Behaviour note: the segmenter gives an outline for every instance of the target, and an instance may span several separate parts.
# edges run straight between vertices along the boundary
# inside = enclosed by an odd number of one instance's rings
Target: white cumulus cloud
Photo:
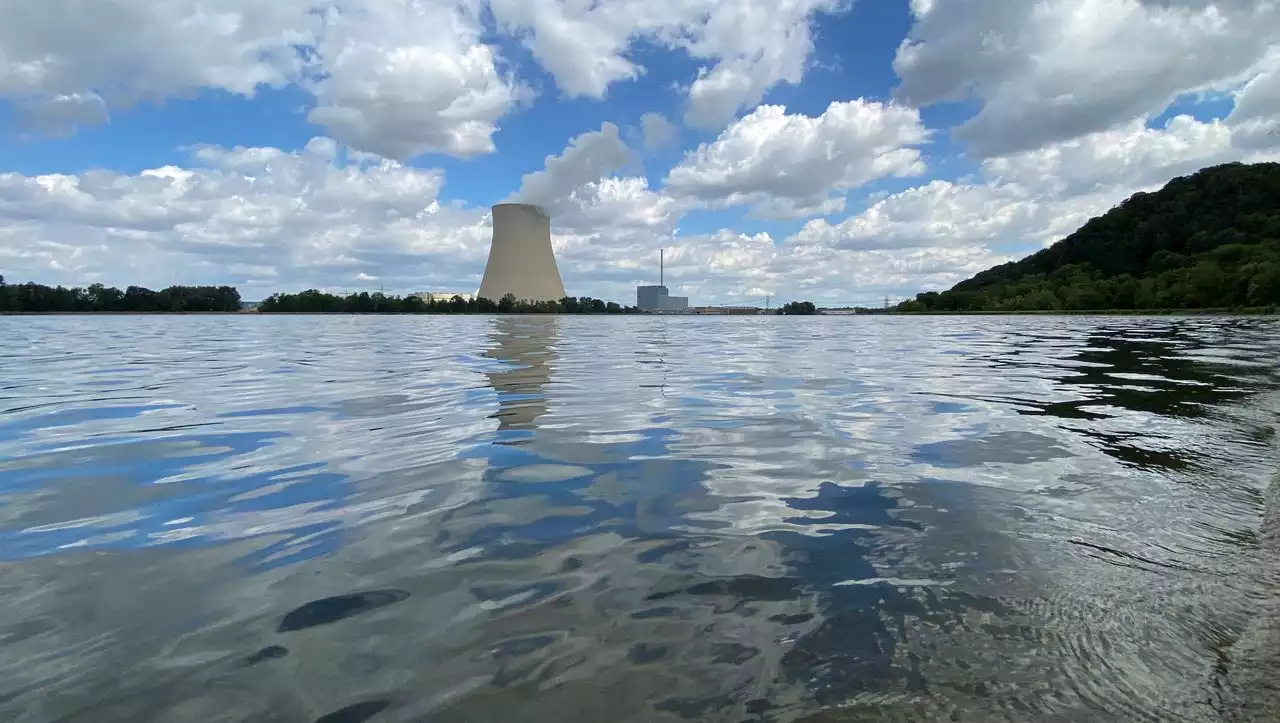
[[[716,207],[750,204],[762,215],[799,216],[836,212],[844,208],[841,193],[880,178],[918,175],[926,171],[918,147],[929,137],[915,109],[861,99],[833,103],[818,117],[787,113],[783,106],[761,106],[728,127],[713,142],[702,144],[667,174],[666,187],[670,194],[696,198]]]
[[[106,118],[105,107],[128,107],[137,102],[191,94],[205,87],[250,96],[261,86],[278,87],[297,80],[306,62],[294,47],[313,43],[319,27],[308,0],[279,0],[271,2],[248,0],[194,0],[83,2],[76,0],[0,0],[0,97],[16,100],[29,121],[64,131],[67,125],[100,122]]]
[[[698,126],[720,127],[731,121],[737,112],[758,105],[767,90],[780,83],[800,83],[813,49],[811,25],[817,13],[842,11],[851,4],[846,0],[599,0],[589,3],[572,0],[488,0],[500,27],[519,37],[565,95],[603,98],[613,84],[638,78],[646,69],[630,55],[633,45],[639,41],[684,52],[700,63],[700,70],[689,86],[686,120]]]
[[[1141,121],[1030,151],[987,160],[981,166],[981,178],[969,183],[936,180],[878,200],[859,213],[834,224],[821,219],[808,222],[789,242],[797,244],[860,250],[927,249],[980,249],[1032,251],[1070,234],[1090,218],[1105,212],[1135,192],[1155,190],[1175,177],[1222,162],[1275,160],[1280,153],[1259,153],[1232,147],[1232,132],[1220,121],[1203,122],[1181,115],[1162,129],[1149,129]]]
[[[566,202],[575,190],[589,183],[599,181],[622,167],[630,159],[631,151],[621,139],[616,124],[605,122],[599,131],[590,131],[572,138],[561,154],[546,157],[543,169],[523,176],[519,190],[508,200],[516,202],[543,206],[553,213]]]
[[[482,42],[481,4],[430,0],[274,0],[265,3],[252,0],[115,0],[93,4],[70,0],[0,0],[0,97],[15,102],[26,127],[55,134],[107,120],[110,109],[192,95],[207,88],[252,97],[261,89],[295,84],[308,90],[316,99],[309,120],[326,128],[330,135],[361,150],[401,160],[431,151],[465,158],[491,152],[498,120],[532,95],[488,43]]]
[[[665,118],[661,113],[651,112],[641,115],[641,131],[643,144],[646,150],[652,151],[662,149],[675,143],[678,137],[678,129]]]
[[[389,161],[351,166],[337,162],[332,141],[321,138],[292,154],[274,149],[201,147],[193,150],[189,168],[164,167],[127,175],[108,171],[30,176],[0,173],[0,227],[5,227],[5,242],[0,245],[0,263],[10,280],[36,279],[46,283],[82,284],[97,281],[112,284],[233,283],[243,287],[246,296],[313,286],[336,288],[359,285],[360,273],[409,288],[464,279],[483,261],[489,234],[483,211],[455,207],[436,200],[444,180],[440,171],[415,169]]]
[[[328,9],[314,54],[324,76],[309,85],[318,103],[308,119],[327,128],[331,135],[359,149],[402,160],[432,151],[467,158],[492,152],[498,121],[519,103],[531,99],[531,92],[503,67],[494,48],[480,41],[483,30],[477,9],[458,3],[393,0],[365,0]]]
[[[1007,2],[1003,0],[932,0],[912,3],[915,21],[908,38],[900,45],[893,65],[901,80],[896,96],[909,103],[924,104],[974,97],[982,104],[977,114],[956,129],[956,135],[981,157],[1029,150],[1104,130],[1134,119],[1158,114],[1182,94],[1230,90],[1261,74],[1260,60],[1280,42],[1280,5],[1274,0],[1051,0],[1040,2]]]

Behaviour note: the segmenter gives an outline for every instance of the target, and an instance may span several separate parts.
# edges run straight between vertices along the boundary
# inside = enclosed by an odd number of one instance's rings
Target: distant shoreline
[[[521,313],[481,312],[349,312],[345,311],[267,312],[248,309],[239,311],[32,311],[0,311],[0,316],[253,316],[275,317],[302,316],[599,316],[603,317],[622,316],[652,316],[675,317],[702,316],[752,316],[748,314],[687,313],[683,314],[604,314],[596,313],[578,314],[529,312]],[[1006,311],[898,311],[855,314],[847,313],[817,313],[818,316],[895,316],[910,317],[933,316],[1199,316],[1228,316],[1269,317],[1280,316],[1280,310],[1258,309],[1166,309],[1132,310],[1113,310]],[[782,316],[775,313],[760,316]]]
[[[220,316],[233,316],[251,314],[256,314],[256,311],[196,311],[188,312],[166,311],[24,311],[0,310],[0,316],[113,316],[136,315],[150,316],[165,315]]]
[[[0,316],[120,316],[131,315],[154,316],[165,315],[220,316],[254,315],[259,312],[249,310],[243,311],[195,311],[189,312],[167,311],[23,311],[1,310]]]

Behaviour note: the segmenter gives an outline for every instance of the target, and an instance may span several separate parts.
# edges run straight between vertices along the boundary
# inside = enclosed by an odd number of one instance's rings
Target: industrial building
[[[694,307],[691,312],[695,314],[706,315],[760,315],[763,311],[757,307],[717,306]]]
[[[427,303],[442,302],[449,302],[455,295],[466,301],[472,301],[477,295],[472,292],[430,291],[429,291],[412,294]]]
[[[478,295],[497,302],[509,293],[521,301],[556,301],[567,296],[559,273],[551,243],[549,216],[539,207],[527,204],[503,203],[492,206],[492,236],[490,252]]]
[[[637,287],[637,305],[641,310],[649,312],[679,312],[688,310],[688,297],[670,297],[668,288],[664,285],[644,285]]]
[[[664,258],[664,251],[660,251],[660,283],[656,285],[642,285],[637,287],[637,307],[643,311],[650,313],[683,313],[689,311],[688,297],[675,297],[669,295],[669,291],[663,282],[665,269]]]

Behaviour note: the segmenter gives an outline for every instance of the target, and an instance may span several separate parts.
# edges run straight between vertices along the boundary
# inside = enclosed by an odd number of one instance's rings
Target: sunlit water
[[[1280,320],[1181,318],[128,317],[0,317],[0,721],[592,722],[625,721],[1154,721],[1272,719],[1280,630],[1268,494],[1277,470]]]

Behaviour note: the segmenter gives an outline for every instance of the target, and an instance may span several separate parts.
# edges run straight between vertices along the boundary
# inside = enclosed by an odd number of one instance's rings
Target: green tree
[[[1247,291],[1247,302],[1254,306],[1264,306],[1276,304],[1280,304],[1280,261],[1261,264],[1249,280]]]
[[[1220,267],[1212,261],[1205,261],[1200,262],[1189,270],[1187,281],[1189,289],[1188,302],[1191,307],[1231,306],[1230,300],[1231,294],[1224,294],[1226,283],[1226,277]]]
[[[780,314],[787,315],[812,315],[816,313],[816,307],[812,302],[806,301],[794,301],[784,304],[780,309]]]

